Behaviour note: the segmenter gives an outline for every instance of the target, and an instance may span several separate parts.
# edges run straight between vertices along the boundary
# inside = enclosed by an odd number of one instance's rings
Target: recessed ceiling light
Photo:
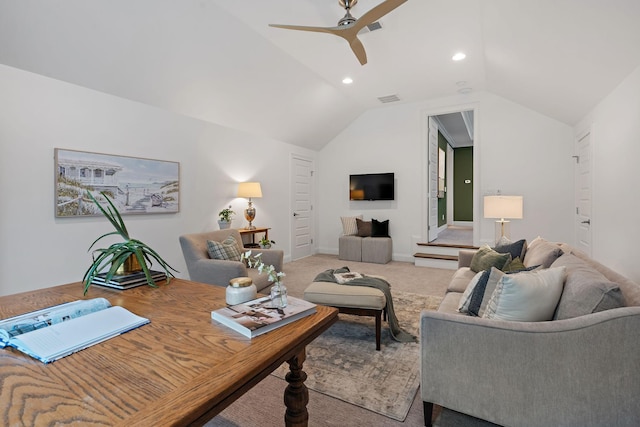
[[[348,85],[353,83],[353,79],[349,77],[345,77],[342,81],[342,83]]]
[[[463,52],[458,52],[452,58],[452,60],[457,61],[458,61],[462,60],[466,58],[466,54],[462,53]]]
[[[464,95],[464,94],[468,94],[472,92],[472,88],[468,87],[459,88],[457,92]]]

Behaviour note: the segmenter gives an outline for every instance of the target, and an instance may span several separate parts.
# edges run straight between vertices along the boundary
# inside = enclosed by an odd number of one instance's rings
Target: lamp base
[[[255,218],[256,213],[256,209],[253,207],[252,202],[253,201],[249,200],[249,204],[247,208],[244,210],[244,214],[245,218],[249,223],[249,226],[245,229],[252,230],[256,229],[256,227],[252,225],[252,222]]]
[[[510,221],[502,219],[495,221],[495,243],[497,244],[503,236],[504,237],[510,240]]]

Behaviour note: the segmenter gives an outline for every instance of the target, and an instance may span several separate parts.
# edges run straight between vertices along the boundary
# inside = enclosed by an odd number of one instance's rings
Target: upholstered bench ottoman
[[[344,235],[339,237],[339,254],[338,259],[343,260],[362,262],[362,237],[357,236],[353,235]]]
[[[389,237],[364,237],[362,240],[362,250],[361,254],[362,258],[362,262],[385,264],[391,261],[392,257],[392,239]]]
[[[376,340],[376,350],[380,351],[381,332],[382,316],[384,313],[386,321],[386,299],[384,293],[378,289],[364,286],[351,286],[328,282],[313,282],[304,290],[304,299],[312,303],[330,306],[337,308],[340,313],[363,316],[371,316],[375,318]]]

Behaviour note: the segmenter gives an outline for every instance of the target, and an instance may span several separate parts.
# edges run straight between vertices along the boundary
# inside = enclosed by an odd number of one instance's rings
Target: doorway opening
[[[474,246],[474,225],[475,219],[474,193],[474,141],[475,137],[474,108],[429,115],[427,170],[428,184],[427,219],[426,217],[428,242],[437,245]]]

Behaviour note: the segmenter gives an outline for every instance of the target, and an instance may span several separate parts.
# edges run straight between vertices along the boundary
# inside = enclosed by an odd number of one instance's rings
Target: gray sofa
[[[233,236],[240,245],[242,245],[242,238],[237,229],[226,229],[202,233],[182,235],[179,239],[189,274],[190,280],[226,287],[231,279],[238,277],[251,277],[259,292],[271,284],[266,274],[259,274],[257,270],[252,268],[247,268],[244,262],[209,258],[207,240],[222,242],[229,236]],[[262,253],[262,261],[267,265],[273,265],[277,271],[282,271],[284,254],[282,250],[272,249],[251,249],[252,254]],[[248,251],[250,248],[237,247],[240,252]]]
[[[466,250],[460,252],[458,269],[438,310],[421,312],[421,396],[424,403],[425,426],[430,426],[433,404],[501,425],[522,427],[635,426],[640,424],[640,286],[566,244],[554,243],[562,251],[549,267],[565,265],[564,286],[553,321],[523,322],[474,317],[459,313],[458,308],[465,289],[476,274],[469,268],[475,252]],[[606,280],[600,280],[600,294],[584,282],[603,275]],[[557,316],[562,303],[564,318]],[[622,306],[613,309],[618,298]],[[527,266],[528,251],[523,259]],[[584,310],[597,312],[584,315]]]

